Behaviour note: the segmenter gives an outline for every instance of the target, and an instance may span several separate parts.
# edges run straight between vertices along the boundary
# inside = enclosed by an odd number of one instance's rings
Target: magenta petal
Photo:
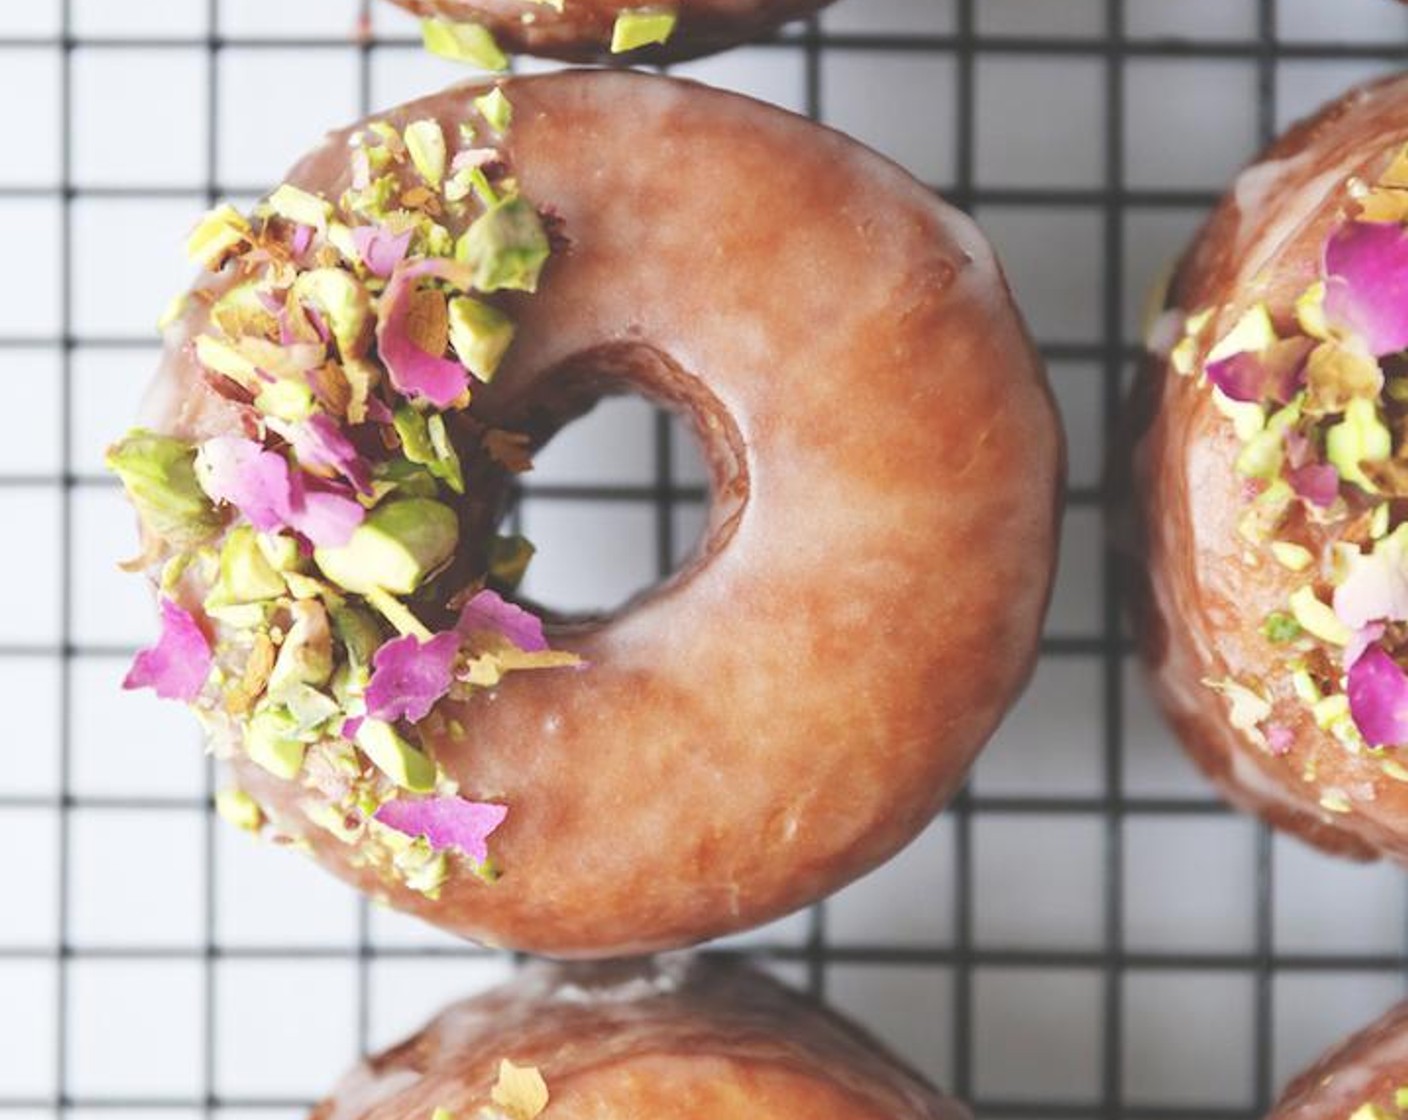
[[[393,235],[380,226],[359,226],[351,229],[351,236],[357,251],[363,262],[371,273],[382,278],[389,278],[405,257],[412,239],[412,231],[408,230],[400,235]]]
[[[1267,369],[1256,353],[1243,352],[1206,364],[1205,371],[1210,382],[1226,396],[1235,401],[1257,403],[1262,401],[1265,393],[1267,378]]]
[[[454,680],[453,668],[460,644],[459,634],[447,631],[423,642],[411,635],[391,640],[381,646],[373,656],[373,672],[365,693],[368,716],[388,722],[404,719],[414,722],[425,717],[436,703],[448,692]]]
[[[417,800],[397,799],[383,804],[374,816],[377,821],[408,836],[425,838],[434,850],[458,849],[478,864],[488,859],[487,839],[507,818],[508,810],[504,805],[473,802],[457,797],[432,797]]]
[[[1323,266],[1326,278],[1325,314],[1333,326],[1360,339],[1376,357],[1397,352],[1408,346],[1408,231],[1396,223],[1351,222],[1342,226],[1331,235],[1325,246]]]
[[[198,697],[211,671],[213,659],[209,642],[192,615],[167,597],[160,602],[162,629],[156,645],[138,653],[123,683],[123,689],[153,688],[159,697],[191,703]]]
[[[201,445],[201,484],[213,501],[231,503],[259,531],[274,531],[288,523],[290,512],[290,472],[286,460],[276,453],[267,451],[257,442],[240,437],[227,436],[210,439]]]
[[[1378,544],[1372,554],[1356,554],[1349,559],[1347,576],[1334,592],[1333,607],[1340,619],[1353,630],[1358,630],[1375,621],[1408,621],[1408,560],[1396,534]]]
[[[1349,671],[1347,692],[1352,717],[1366,743],[1371,746],[1386,746],[1408,743],[1408,677],[1392,658],[1379,647],[1372,647],[1363,654]]]
[[[523,652],[540,652],[549,648],[540,619],[522,608],[506,601],[494,591],[485,589],[473,597],[463,608],[456,628],[462,633],[468,634],[478,631],[489,631],[500,634]]]
[[[336,548],[347,544],[355,530],[365,518],[365,509],[347,490],[334,484],[318,480],[299,472],[294,478],[287,524],[318,547]]]
[[[1294,741],[1294,734],[1291,728],[1283,724],[1269,723],[1264,728],[1268,748],[1273,755],[1281,756],[1289,753]]]
[[[1335,466],[1326,465],[1309,465],[1294,469],[1287,473],[1287,479],[1295,493],[1304,500],[1321,507],[1330,507],[1339,495],[1339,476]]]
[[[1343,652],[1342,663],[1345,672],[1351,669],[1364,653],[1368,649],[1380,640],[1386,629],[1385,623],[1380,622],[1367,625],[1354,631]]]
[[[371,493],[370,467],[332,417],[320,412],[312,415],[293,430],[293,447],[301,463],[336,471],[341,474],[362,494]]]
[[[462,395],[468,386],[468,370],[458,361],[427,353],[416,346],[407,333],[407,322],[416,280],[426,276],[436,276],[458,284],[464,280],[464,267],[447,260],[425,260],[397,266],[382,298],[381,313],[377,328],[378,349],[393,387],[404,396],[423,397],[436,407],[446,408]]]

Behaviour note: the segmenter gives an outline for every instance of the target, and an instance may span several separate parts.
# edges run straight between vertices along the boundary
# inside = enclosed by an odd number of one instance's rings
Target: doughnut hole
[[[746,504],[748,486],[742,437],[721,403],[698,379],[657,348],[638,343],[604,345],[576,355],[547,372],[518,401],[490,402],[495,424],[531,435],[539,470],[524,476],[519,500],[511,505],[500,531],[522,531],[540,550],[529,569],[522,594],[558,626],[596,625],[658,590],[680,580],[725,546]]]

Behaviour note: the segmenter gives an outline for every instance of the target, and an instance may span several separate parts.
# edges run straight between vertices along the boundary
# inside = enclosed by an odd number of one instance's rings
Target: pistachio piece
[[[495,86],[489,93],[474,99],[474,106],[492,130],[501,134],[508,130],[512,117],[512,104],[499,86]]]
[[[413,464],[422,465],[435,477],[444,481],[451,490],[458,494],[464,494],[464,484],[462,468],[458,455],[449,439],[443,415],[435,412],[428,417],[409,405],[401,405],[394,414],[393,421],[407,459]]]
[[[416,497],[385,502],[371,511],[344,547],[316,549],[314,560],[330,580],[353,593],[364,594],[373,589],[383,589],[394,594],[412,594],[428,574],[447,562],[458,544],[458,521],[453,511],[439,502]]]
[[[424,119],[412,122],[404,129],[404,141],[413,164],[425,183],[432,188],[438,190],[443,182],[447,160],[447,149],[444,134],[439,123],[433,119]]]
[[[468,64],[487,71],[500,72],[508,69],[508,59],[496,42],[491,32],[482,25],[466,22],[459,23],[429,18],[421,23],[424,48],[432,53],[451,60]]]
[[[228,534],[220,553],[220,575],[206,603],[208,607],[252,603],[275,598],[285,593],[285,582],[269,561],[260,546],[257,532],[249,525],[239,525]]]
[[[256,800],[243,790],[232,788],[217,792],[215,799],[215,807],[218,814],[227,822],[245,831],[257,832],[263,827],[264,817],[262,809]]]
[[[535,549],[528,539],[520,535],[495,536],[489,547],[488,562],[489,573],[497,582],[510,589],[517,587],[522,580]]]
[[[370,320],[370,301],[366,288],[350,273],[340,268],[320,268],[301,274],[293,286],[295,295],[317,307],[324,314],[340,354],[345,358],[360,356],[365,351]]]
[[[622,11],[616,17],[610,47],[611,53],[622,53],[648,45],[665,43],[673,33],[678,18],[675,10],[671,8],[642,8]]]
[[[505,290],[536,291],[540,272],[550,253],[550,246],[539,215],[530,203],[519,195],[499,200],[476,219],[460,239],[456,247],[456,259],[472,265],[472,286],[484,293]]]
[[[294,684],[324,684],[331,675],[333,667],[331,632],[326,610],[319,601],[311,600],[294,600],[290,608],[293,624],[280,649],[269,679],[268,690],[271,695],[278,694]]]
[[[269,708],[256,711],[245,728],[245,750],[251,761],[275,776],[288,780],[296,778],[301,770],[307,745],[293,736],[297,727],[292,716],[285,711]]]
[[[232,252],[250,239],[251,231],[248,221],[229,203],[214,208],[204,216],[187,238],[185,249],[187,255],[193,263],[213,272],[219,270]]]
[[[1310,586],[1304,586],[1294,591],[1288,599],[1293,617],[1305,631],[1330,644],[1341,646],[1347,645],[1354,635],[1331,607],[1320,600]]]
[[[1361,398],[1350,401],[1346,407],[1343,420],[1329,428],[1326,437],[1326,455],[1330,463],[1338,469],[1342,478],[1359,486],[1368,493],[1377,493],[1376,487],[1363,471],[1361,464],[1387,459],[1392,452],[1391,432],[1379,417],[1375,402]]]
[[[385,722],[368,718],[364,720],[354,736],[356,744],[378,768],[399,787],[412,792],[430,792],[434,790],[437,777],[435,765],[427,756],[402,737],[393,726]]]
[[[289,221],[323,230],[335,211],[332,204],[320,197],[286,182],[279,186],[268,198],[267,205],[273,213]]]
[[[213,504],[198,483],[194,467],[196,448],[182,440],[135,428],[108,450],[105,459],[106,466],[119,477],[145,528],[154,535],[178,547],[189,547],[208,541],[224,522]]]
[[[362,609],[345,603],[330,612],[333,631],[346,650],[351,665],[357,670],[370,670],[373,656],[383,641],[382,632],[374,617]]]
[[[479,380],[486,383],[491,381],[503,357],[513,340],[515,328],[511,319],[499,309],[471,297],[452,297],[448,309],[450,342],[461,362]]]

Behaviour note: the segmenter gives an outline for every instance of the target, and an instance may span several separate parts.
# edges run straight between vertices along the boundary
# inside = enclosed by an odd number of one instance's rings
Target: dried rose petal
[[[1335,467],[1327,464],[1312,464],[1287,471],[1287,480],[1296,494],[1301,498],[1319,507],[1329,507],[1336,501],[1339,491],[1339,474]]]
[[[1342,657],[1342,665],[1346,672],[1354,666],[1364,652],[1380,640],[1387,629],[1385,624],[1378,621],[1355,631],[1351,639],[1345,646]]]
[[[506,601],[494,591],[485,589],[474,596],[463,608],[456,628],[466,635],[478,631],[489,631],[501,635],[523,652],[540,652],[549,648],[540,619],[522,608]]]
[[[350,482],[361,494],[371,494],[371,477],[369,465],[331,416],[317,411],[305,421],[294,428],[292,444],[300,462],[338,472]]]
[[[404,259],[409,248],[413,231],[408,230],[398,236],[379,226],[360,226],[352,229],[351,236],[357,251],[363,262],[372,274],[382,278],[389,278]]]
[[[139,652],[123,682],[123,688],[130,690],[151,686],[160,698],[191,702],[198,697],[212,668],[213,658],[210,644],[192,615],[168,598],[162,598],[160,603],[162,628],[157,644]]]
[[[287,524],[319,548],[337,548],[347,544],[355,530],[365,518],[366,511],[349,492],[335,484],[312,478],[298,471],[293,477],[290,494],[290,504]]]
[[[1237,401],[1258,403],[1268,400],[1286,404],[1304,383],[1307,358],[1315,344],[1309,339],[1278,340],[1261,352],[1241,352],[1207,364],[1205,370],[1207,377],[1225,396]]]
[[[453,665],[459,650],[460,638],[456,632],[445,632],[423,642],[411,634],[384,643],[373,656],[373,672],[365,693],[368,716],[389,723],[403,718],[413,722],[423,719],[450,688],[454,680]]]
[[[1352,717],[1366,743],[1371,746],[1385,746],[1408,743],[1408,677],[1393,659],[1379,647],[1372,647],[1363,654],[1349,671],[1347,692]]]
[[[1355,554],[1349,558],[1347,576],[1335,590],[1333,602],[1335,612],[1349,628],[1358,630],[1375,621],[1408,621],[1408,562],[1402,537],[1396,533],[1377,544],[1371,554]]]
[[[1289,753],[1294,741],[1294,734],[1291,728],[1283,724],[1267,723],[1264,729],[1265,736],[1268,748],[1273,755],[1281,756]]]
[[[1327,320],[1335,329],[1359,338],[1376,357],[1394,353],[1408,347],[1408,232],[1398,223],[1349,222],[1332,233],[1325,246],[1323,265],[1326,281],[1324,308]]]
[[[295,257],[301,257],[311,245],[314,233],[313,227],[300,223],[295,228],[291,243],[292,252]]]
[[[377,821],[408,836],[425,838],[436,852],[456,848],[478,864],[488,859],[487,839],[503,823],[508,813],[507,807],[499,804],[473,802],[457,797],[430,797],[416,800],[398,799],[383,804],[374,816]]]
[[[256,441],[240,437],[222,436],[204,442],[201,446],[197,462],[199,482],[213,501],[230,503],[257,529],[264,532],[277,530],[288,524],[290,477],[287,461],[280,455],[267,451]]]
[[[472,274],[469,267],[450,260],[425,260],[397,266],[382,298],[381,314],[377,329],[378,348],[392,385],[400,393],[409,397],[423,397],[436,407],[446,408],[461,396],[468,387],[468,371],[459,361],[427,353],[412,342],[408,329],[418,279],[429,276],[443,279],[462,289],[468,286]]]

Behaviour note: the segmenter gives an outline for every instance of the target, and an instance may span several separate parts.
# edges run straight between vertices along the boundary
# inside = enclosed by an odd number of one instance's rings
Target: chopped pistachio
[[[332,204],[320,197],[286,182],[280,185],[268,198],[267,203],[273,213],[289,221],[323,230],[335,211]]]
[[[1257,403],[1236,401],[1225,395],[1220,389],[1213,387],[1211,397],[1214,405],[1220,413],[1233,423],[1235,433],[1240,441],[1246,442],[1252,439],[1265,428],[1266,414],[1264,407]]]
[[[421,23],[424,47],[433,54],[458,62],[462,62],[487,71],[500,72],[508,69],[508,59],[487,28],[479,24],[466,22],[459,23],[429,18]]]
[[[431,187],[438,190],[443,182],[447,164],[447,148],[443,131],[438,121],[431,119],[421,119],[407,125],[404,132],[404,140],[413,164],[423,180]]]
[[[1340,646],[1347,645],[1353,635],[1349,628],[1341,621],[1332,608],[1318,598],[1313,588],[1305,585],[1292,593],[1289,599],[1292,615],[1305,631],[1327,643]]]
[[[1314,707],[1322,698],[1320,690],[1312,675],[1301,665],[1293,670],[1291,678],[1294,691],[1303,704]]]
[[[1260,734],[1257,726],[1271,714],[1271,705],[1263,696],[1231,678],[1218,681],[1206,680],[1202,683],[1225,696],[1229,705],[1229,722],[1236,728],[1245,732]]]
[[[460,360],[477,379],[486,383],[491,381],[504,355],[513,341],[515,330],[512,320],[498,308],[467,296],[451,298],[449,305],[449,320],[450,342]]]
[[[500,1061],[497,1080],[491,1092],[492,1101],[510,1113],[514,1120],[534,1120],[547,1108],[550,1098],[548,1088],[540,1070],[531,1066],[517,1066],[507,1058]]]
[[[245,750],[251,761],[275,776],[288,780],[296,778],[301,770],[306,750],[306,744],[292,736],[296,726],[290,714],[275,709],[265,708],[255,712],[245,729]]]
[[[449,1109],[442,1107],[437,1107],[432,1114],[431,1120],[456,1120],[453,1114]]]
[[[1327,339],[1332,335],[1324,311],[1325,286],[1323,281],[1316,280],[1295,300],[1294,309],[1297,323],[1306,334],[1313,338],[1321,340]]]
[[[312,390],[306,381],[289,378],[264,383],[255,399],[255,406],[265,415],[290,423],[298,423],[308,419],[314,411],[315,401]]]
[[[357,730],[355,737],[356,744],[378,768],[399,787],[412,792],[433,792],[436,784],[436,766],[426,755],[403,738],[391,724],[367,717]]]
[[[365,593],[366,601],[402,636],[413,635],[422,641],[429,641],[434,635],[411,610],[389,593],[381,588],[373,588]]]
[[[1379,417],[1375,401],[1356,399],[1349,402],[1343,420],[1329,428],[1326,437],[1326,454],[1328,461],[1338,469],[1342,478],[1359,486],[1369,493],[1377,493],[1375,486],[1363,472],[1361,464],[1387,459],[1392,454],[1392,440],[1390,431]]]
[[[1324,729],[1329,729],[1338,722],[1350,714],[1348,699],[1344,693],[1336,693],[1322,698],[1312,704],[1312,714],[1318,726]]]
[[[254,362],[242,355],[235,347],[208,334],[202,334],[195,340],[195,351],[198,362],[208,370],[221,374],[243,384],[257,382],[257,370]]]
[[[458,542],[458,519],[453,511],[441,503],[424,499],[399,499],[376,506],[354,531],[347,545],[337,548],[317,548],[314,559],[329,579],[352,593],[365,594],[375,587],[396,594],[411,594],[427,576],[443,565],[452,555]]]
[[[502,134],[508,130],[512,117],[512,104],[497,84],[489,93],[474,99],[475,108],[494,132]]]
[[[1270,546],[1274,558],[1283,566],[1292,571],[1301,571],[1313,564],[1314,556],[1310,551],[1302,546],[1290,542],[1280,541],[1273,541]]]
[[[1286,613],[1277,611],[1268,615],[1264,621],[1262,631],[1265,637],[1270,641],[1277,644],[1282,644],[1293,641],[1301,635],[1302,629],[1300,625],[1296,620]]]
[[[673,33],[678,17],[673,8],[642,8],[618,12],[614,25],[610,48],[612,53],[622,53],[649,45],[665,43]]]
[[[493,579],[510,589],[516,588],[522,580],[534,552],[534,546],[522,535],[496,536],[489,546],[488,564],[489,572]]]
[[[433,476],[442,480],[456,494],[464,494],[463,472],[458,454],[450,442],[442,413],[433,413],[428,417],[408,403],[397,408],[393,416],[394,427],[401,441],[404,454],[411,463],[424,466]]]
[[[294,683],[317,685],[325,683],[331,675],[333,664],[331,631],[326,610],[318,600],[295,600],[290,607],[293,624],[279,651],[268,685],[271,694],[277,694]]]
[[[1394,1096],[1396,1107],[1401,1110],[1408,1111],[1408,1086],[1396,1088]]]
[[[1380,764],[1381,770],[1389,777],[1396,781],[1403,782],[1408,782],[1408,767],[1392,759],[1383,759]]]
[[[232,788],[217,792],[215,799],[216,812],[227,822],[245,831],[257,832],[262,828],[265,818],[261,807],[255,799],[242,790]]]
[[[477,218],[461,238],[456,248],[456,257],[473,267],[473,286],[482,293],[506,289],[534,292],[543,266],[550,254],[550,246],[540,218],[531,204],[519,195],[502,200]]]
[[[1306,369],[1307,389],[1307,411],[1317,414],[1342,412],[1352,399],[1376,400],[1383,387],[1383,374],[1376,359],[1366,351],[1330,340],[1319,345],[1310,354]]]
[[[143,524],[152,534],[178,547],[189,547],[208,541],[219,529],[224,520],[200,486],[194,468],[196,449],[186,442],[142,429],[134,429],[108,450],[105,457],[106,467],[119,477]]]
[[[332,627],[337,638],[346,650],[350,661],[354,668],[369,669],[375,652],[382,642],[382,633],[374,617],[357,607],[345,604],[330,611]]]
[[[1207,360],[1210,364],[1240,353],[1258,353],[1278,340],[1267,304],[1261,301],[1246,311],[1234,326],[1210,351]]]
[[[257,532],[250,525],[239,525],[230,531],[221,549],[219,565],[219,578],[207,603],[215,606],[257,602],[275,598],[284,594],[286,589],[284,580],[270,563],[260,546]]]
[[[1346,794],[1339,790],[1325,790],[1319,800],[1320,806],[1330,812],[1338,814],[1346,814],[1352,812],[1352,804]],[[1367,1112],[1363,1109],[1357,1110],[1349,1120],[1378,1120],[1382,1113],[1371,1105],[1365,1108],[1373,1108],[1373,1112]]]
[[[247,220],[232,206],[227,203],[215,208],[205,215],[187,238],[185,249],[188,257],[195,264],[212,271],[218,270],[231,252],[250,240],[251,229]]]
[[[294,295],[313,304],[324,314],[340,353],[344,358],[358,356],[364,351],[370,319],[370,300],[365,287],[349,272],[336,268],[322,268],[302,273],[294,285]]]

